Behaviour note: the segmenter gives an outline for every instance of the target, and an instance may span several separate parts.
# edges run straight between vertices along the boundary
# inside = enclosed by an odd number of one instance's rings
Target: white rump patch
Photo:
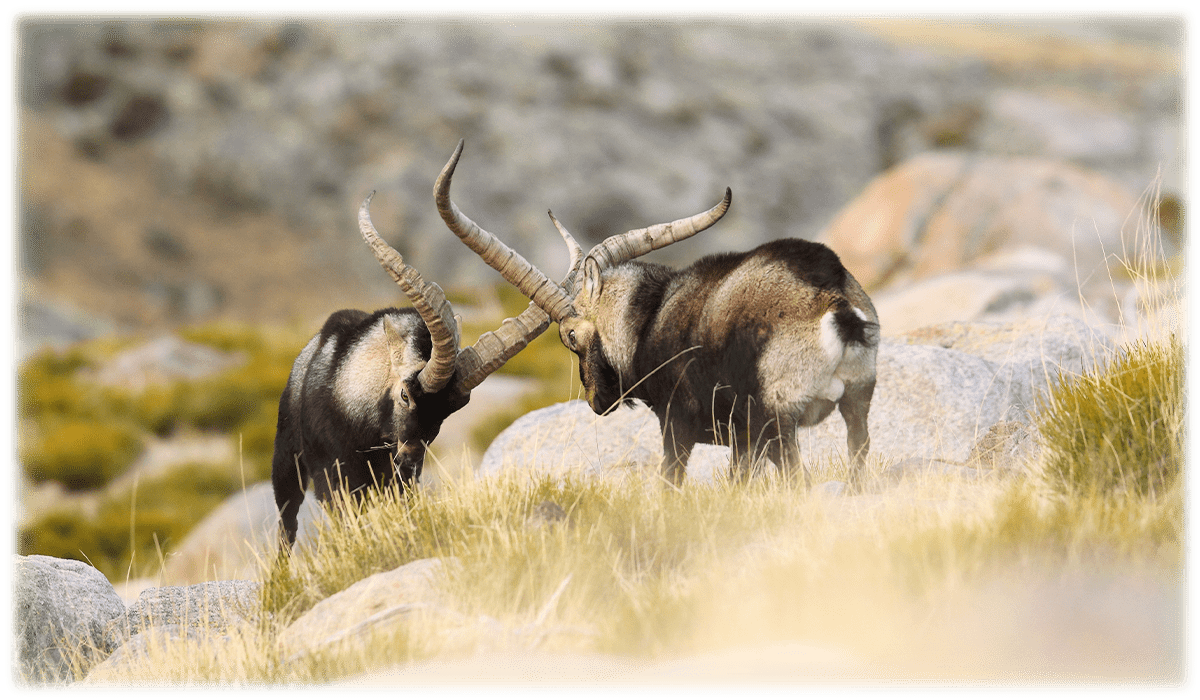
[[[836,363],[842,356],[845,347],[839,336],[834,311],[829,311],[820,319],[820,340],[823,351],[831,363]]]
[[[843,381],[835,377],[829,380],[829,382],[823,390],[818,393],[819,397],[830,401],[836,402],[841,399],[845,389]]]

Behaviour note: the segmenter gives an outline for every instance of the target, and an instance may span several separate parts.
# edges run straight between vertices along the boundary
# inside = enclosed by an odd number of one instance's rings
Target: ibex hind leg
[[[696,442],[695,437],[685,431],[677,430],[675,426],[669,424],[663,431],[663,460],[660,468],[662,478],[669,484],[676,487],[681,486],[685,478],[687,463],[690,457],[690,453]]]
[[[864,476],[866,460],[870,447],[870,440],[868,426],[868,415],[876,380],[873,378],[866,382],[847,384],[844,395],[839,402],[838,407],[847,427],[847,444],[851,465],[849,485],[853,491],[861,488]]]
[[[776,439],[771,440],[768,446],[768,456],[775,465],[780,473],[790,479],[802,478],[804,487],[806,490],[811,488],[811,476],[806,464],[802,461],[796,434],[797,427],[793,425],[785,425]]]

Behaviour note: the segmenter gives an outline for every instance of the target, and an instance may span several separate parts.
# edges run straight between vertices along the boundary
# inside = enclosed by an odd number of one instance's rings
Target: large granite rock
[[[170,625],[222,632],[237,624],[256,620],[261,607],[260,600],[261,583],[249,580],[223,580],[186,586],[168,586],[147,589],[140,594],[136,602],[129,607],[120,625],[120,631],[128,637],[152,627]]]
[[[1068,271],[1086,286],[1107,284],[1106,258],[1138,249],[1140,236],[1158,236],[1157,227],[1147,232],[1140,222],[1152,220],[1136,193],[1108,177],[1067,162],[1043,158],[986,156],[963,152],[931,152],[917,156],[877,177],[819,234],[819,239],[838,252],[846,266],[869,291],[960,269],[998,251],[1035,245],[1072,263]]]
[[[262,482],[250,486],[244,491],[231,496],[196,525],[168,557],[163,572],[163,580],[175,584],[190,584],[227,579],[252,579],[261,576],[264,563],[269,561],[277,549],[279,517],[270,482]],[[315,538],[317,525],[327,515],[310,490],[301,506],[298,517],[299,525],[295,547],[303,550]]]
[[[363,579],[344,590],[327,597],[283,630],[279,638],[280,646],[289,657],[316,652],[359,634],[365,634],[398,620],[426,614],[456,615],[440,606],[443,596],[438,585],[446,564],[442,559],[422,559]]]
[[[15,556],[14,625],[16,678],[32,682],[66,682],[75,680],[92,664],[108,655],[120,642],[113,628],[113,622],[125,614],[125,606],[111,584],[97,569],[86,563],[39,555]]]

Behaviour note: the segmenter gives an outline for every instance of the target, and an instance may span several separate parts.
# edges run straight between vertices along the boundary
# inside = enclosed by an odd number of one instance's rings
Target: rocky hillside
[[[577,23],[512,18],[433,20],[75,21],[29,17],[19,23],[20,286],[22,351],[110,331],[137,332],[217,318],[314,324],[337,307],[391,304],[398,294],[357,239],[354,212],[368,191],[378,190],[373,209],[379,229],[408,259],[447,288],[498,279],[446,233],[430,200],[432,181],[460,137],[468,143],[455,185],[455,199],[475,220],[513,242],[537,264],[556,271],[566,260],[544,212],[548,209],[588,243],[607,234],[700,211],[732,186],[735,204],[718,231],[656,255],[669,262],[786,235],[816,237],[873,178],[918,154],[939,149],[986,156],[1037,156],[1086,167],[1137,195],[1157,182],[1168,195],[1182,192],[1182,22],[1170,19],[1057,22],[1049,24],[683,20],[611,20]]]

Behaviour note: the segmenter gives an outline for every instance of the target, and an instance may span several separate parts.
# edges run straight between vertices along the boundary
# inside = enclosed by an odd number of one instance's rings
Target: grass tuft
[[[1148,496],[1168,491],[1176,482],[1182,470],[1184,455],[1184,347],[1175,335],[1164,342],[1139,341],[1127,347],[1106,367],[1075,377],[1065,377],[1040,405],[1038,427],[1045,453],[1043,476],[1048,487],[1055,494],[1085,497],[1101,494],[1124,493]]]

